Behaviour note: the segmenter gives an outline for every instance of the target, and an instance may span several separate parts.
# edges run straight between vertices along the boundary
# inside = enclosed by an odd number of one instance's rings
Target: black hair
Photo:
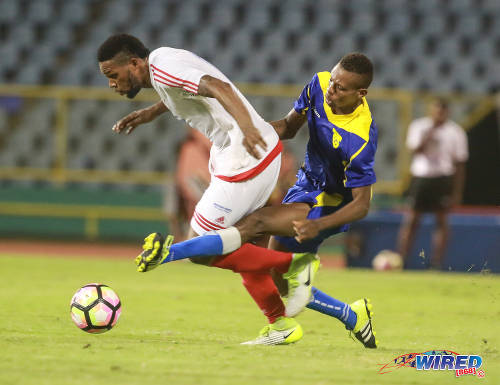
[[[340,66],[347,71],[356,73],[362,75],[364,79],[363,84],[359,85],[363,88],[368,88],[372,81],[373,77],[373,65],[369,58],[363,54],[359,53],[349,53],[343,57],[340,61]]]
[[[149,55],[150,51],[138,38],[127,34],[116,34],[111,36],[102,43],[97,52],[97,60],[101,62],[113,59],[118,54],[123,53],[127,59],[133,57],[137,57],[143,59]]]

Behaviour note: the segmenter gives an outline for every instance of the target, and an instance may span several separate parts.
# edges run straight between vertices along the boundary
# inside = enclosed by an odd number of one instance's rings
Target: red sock
[[[277,271],[283,274],[287,272],[292,259],[292,253],[278,251],[256,246],[252,244],[246,243],[239,249],[229,254],[222,256],[216,258],[212,264],[212,266],[218,267],[224,269],[228,269],[238,273],[249,272],[254,272],[267,273],[273,268]]]
[[[260,273],[242,272],[241,275],[243,279],[243,284],[247,290],[269,321],[269,323],[274,323],[277,318],[285,315],[285,307],[278,291],[270,274],[266,273]]]

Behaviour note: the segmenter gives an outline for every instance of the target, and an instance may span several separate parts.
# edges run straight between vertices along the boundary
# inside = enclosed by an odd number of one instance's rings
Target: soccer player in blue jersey
[[[303,165],[298,172],[296,184],[288,191],[281,206],[261,208],[243,219],[233,227],[222,229],[188,241],[171,245],[171,239],[166,242],[155,232],[144,246],[145,251],[136,259],[139,271],[147,271],[162,263],[190,257],[194,261],[201,257],[204,264],[240,271],[251,268],[252,263],[262,263],[262,257],[270,260],[283,258],[283,252],[315,252],[324,239],[337,233],[347,231],[350,222],[358,220],[367,215],[370,206],[371,188],[376,179],[373,167],[377,143],[377,129],[365,97],[373,76],[373,65],[364,54],[352,53],[343,57],[331,72],[318,72],[305,87],[287,117],[271,123],[282,139],[292,139],[307,120],[310,136]],[[287,284],[294,291],[288,293],[287,316],[295,316],[304,306],[339,319],[357,338],[366,348],[377,348],[371,320],[371,305],[367,299],[361,299],[349,305],[327,295],[311,285],[311,277],[317,268],[317,264]],[[274,235],[270,242],[270,251],[246,243],[264,234]],[[264,329],[256,340],[249,342],[256,344],[273,344],[272,325]]]

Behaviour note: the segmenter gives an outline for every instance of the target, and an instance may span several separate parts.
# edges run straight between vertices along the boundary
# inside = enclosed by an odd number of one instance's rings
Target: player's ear
[[[361,97],[363,97],[367,95],[368,90],[366,89],[362,89],[364,88],[360,89],[359,88],[358,92]]]
[[[129,59],[129,64],[133,66],[134,67],[138,67],[139,63],[139,59],[137,57],[133,57]]]

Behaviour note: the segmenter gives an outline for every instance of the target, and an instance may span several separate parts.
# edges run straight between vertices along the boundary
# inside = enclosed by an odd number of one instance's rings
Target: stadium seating
[[[494,0],[473,1],[463,0],[446,1],[422,0],[417,2],[388,0],[322,1],[312,3],[304,1],[271,2],[260,0],[252,2],[216,0],[209,2],[199,0],[183,1],[158,0],[143,2],[131,0],[83,1],[32,0],[28,2],[0,1],[0,23],[6,33],[2,34],[2,51],[12,53],[3,55],[0,77],[2,82],[39,83],[44,81],[42,72],[54,62],[49,58],[64,50],[71,59],[57,65],[57,72],[67,72],[69,66],[74,77],[56,76],[58,84],[96,84],[94,77],[87,74],[95,59],[95,48],[109,34],[119,31],[136,33],[152,47],[166,45],[187,48],[213,57],[223,55],[227,60],[217,64],[232,78],[239,81],[250,81],[258,77],[251,71],[242,71],[230,53],[237,52],[243,62],[251,61],[256,51],[273,58],[273,63],[258,80],[280,82],[306,79],[312,70],[324,69],[314,63],[332,64],[345,52],[355,50],[376,54],[382,59],[376,71],[382,74],[374,85],[418,89],[421,83],[410,78],[428,74],[424,61],[438,61],[451,57],[456,58],[450,65],[450,72],[455,80],[467,79],[463,84],[456,81],[444,82],[444,88],[432,78],[428,82],[431,87],[446,91],[456,89],[488,92],[498,81],[493,71],[485,71],[486,81],[479,82],[484,88],[480,90],[475,82],[480,76],[474,71],[475,63],[498,62],[498,41],[482,39],[487,35],[500,37],[500,4]],[[383,74],[391,62],[409,55],[420,58],[416,67],[391,79]],[[297,66],[298,71],[292,79],[279,75],[290,66],[289,52],[300,52],[313,57],[313,68]],[[462,58],[469,58],[471,63],[466,72],[454,70]],[[32,59],[38,67],[12,73],[13,68],[26,67],[26,59]],[[463,36],[472,42],[470,51],[461,49]],[[399,40],[397,51],[387,42]]]
[[[374,60],[376,73],[373,87],[400,88],[411,90],[490,92],[498,89],[500,68],[500,2],[496,0],[458,0],[450,1],[428,0],[323,0],[255,1],[231,0],[95,0],[41,0],[17,1],[1,0],[0,7],[0,83],[105,86],[106,82],[97,69],[96,49],[105,38],[114,32],[126,32],[136,35],[152,48],[164,45],[192,50],[215,64],[234,81],[303,84],[317,71],[328,70],[345,53],[357,50],[367,53]],[[82,101],[76,101],[70,108],[68,138],[68,167],[147,170],[173,170],[175,150],[185,131],[177,120],[168,117],[135,135],[134,141],[123,140],[119,144],[110,144],[111,125],[130,109],[130,105]],[[33,103],[37,108],[24,108],[22,119],[12,120],[0,107],[0,121],[9,120],[9,129],[4,129],[0,149],[16,148],[16,152],[0,150],[2,166],[48,166],[53,163],[53,141],[40,139],[42,130],[50,130],[54,101]],[[292,99],[257,98],[251,98],[258,111],[267,119],[279,118],[290,109]],[[394,130],[392,116],[398,113],[392,104],[377,103],[373,105],[381,131]],[[383,165],[393,161],[398,135],[385,135],[379,151]],[[161,124],[171,127],[161,149],[152,134]],[[141,149],[155,150],[153,158],[123,155],[136,154],[137,142]],[[382,167],[378,173],[390,178],[395,169]]]

